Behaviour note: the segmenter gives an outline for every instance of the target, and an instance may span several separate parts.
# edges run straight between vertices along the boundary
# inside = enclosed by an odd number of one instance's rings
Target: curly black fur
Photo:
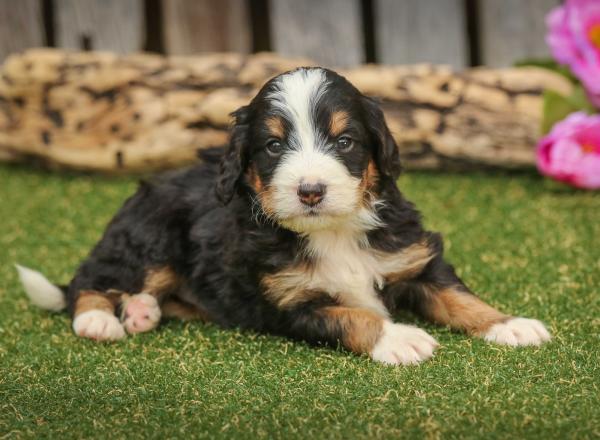
[[[289,308],[279,307],[265,296],[261,283],[262,278],[308,258],[303,252],[305,240],[302,235],[255,215],[256,192],[244,174],[251,164],[256,165],[266,182],[272,173],[273,166],[255,148],[262,136],[256,120],[266,115],[264,96],[270,90],[268,84],[250,105],[237,111],[229,149],[212,151],[201,164],[142,183],[137,191],[124,205],[107,227],[103,237],[80,267],[69,286],[67,295],[71,314],[81,290],[93,290],[103,292],[112,289],[139,293],[148,268],[167,266],[173,268],[186,283],[187,291],[192,293],[185,298],[203,308],[214,322],[223,327],[237,327],[278,334],[315,343],[336,344],[344,332],[340,325],[328,323],[320,309],[337,304],[336,299],[325,293]],[[384,225],[367,233],[370,248],[390,253],[401,251],[416,243],[427,242],[434,257],[413,279],[389,283],[377,292],[392,312],[399,307],[405,307],[426,316],[431,298],[431,288],[457,287],[468,292],[450,265],[443,261],[441,237],[423,229],[419,213],[399,192],[395,182],[400,172],[398,150],[376,102],[363,96],[340,76],[328,71],[333,89],[344,91],[326,99],[325,105],[344,108],[362,122],[356,126],[357,137],[364,145],[363,155],[343,158],[353,173],[360,175],[371,158],[376,164],[379,176],[374,191],[378,199],[377,213]],[[219,165],[215,157],[222,158]]]

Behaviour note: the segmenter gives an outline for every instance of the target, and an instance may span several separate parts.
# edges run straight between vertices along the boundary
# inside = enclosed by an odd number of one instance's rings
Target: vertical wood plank
[[[375,0],[374,6],[375,10],[376,50],[378,62],[389,64],[407,64],[424,62],[442,64],[448,64],[456,68],[465,67],[468,63],[468,47],[467,43],[465,9],[464,0]]]
[[[12,53],[21,51],[27,48],[43,46],[45,44],[44,37],[44,31],[41,4],[41,0],[0,0],[0,63],[4,60],[6,56]]]
[[[163,0],[165,44],[167,54],[183,55],[209,51],[230,51],[250,53],[252,44],[252,36],[250,26],[250,15],[248,4],[245,0]]]
[[[536,58],[548,56],[550,53],[544,39],[546,31],[545,17],[549,10],[560,4],[560,0],[480,0],[480,27],[482,58],[484,64],[494,67],[502,67],[511,65],[516,61],[526,58]]]
[[[364,45],[360,12],[360,4],[358,0],[270,0],[270,6],[272,43],[274,50],[283,55],[292,56],[302,56],[310,58],[325,66],[342,67],[356,65],[364,61]]]
[[[120,53],[125,53],[142,50],[144,37],[144,21],[142,0],[55,0],[56,27],[56,43],[58,47],[74,49],[110,50]]]

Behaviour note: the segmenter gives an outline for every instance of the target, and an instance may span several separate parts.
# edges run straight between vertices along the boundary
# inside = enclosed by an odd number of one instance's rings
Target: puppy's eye
[[[276,140],[270,140],[266,145],[266,150],[269,155],[273,157],[276,157],[280,155],[282,151],[282,145],[280,141]]]
[[[348,136],[341,136],[337,141],[337,150],[341,152],[347,152],[351,150],[354,144],[353,140]]]

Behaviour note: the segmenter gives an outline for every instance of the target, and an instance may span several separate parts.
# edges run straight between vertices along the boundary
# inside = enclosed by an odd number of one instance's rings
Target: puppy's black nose
[[[301,183],[298,188],[297,193],[301,202],[306,205],[311,206],[311,207],[317,205],[323,198],[325,194],[326,190],[326,185],[319,183],[313,184],[305,183]]]

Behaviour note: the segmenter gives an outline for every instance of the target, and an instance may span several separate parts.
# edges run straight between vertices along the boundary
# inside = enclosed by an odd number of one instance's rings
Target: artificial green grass
[[[340,351],[313,348],[274,337],[221,330],[209,324],[168,322],[156,331],[111,344],[100,344],[72,336],[68,317],[39,310],[28,303],[12,265],[17,262],[40,270],[56,282],[68,282],[78,262],[86,255],[121,202],[136,188],[134,179],[112,180],[88,176],[51,174],[20,167],[1,166],[0,175],[0,437],[121,438],[161,437],[386,438],[408,437],[447,438],[591,438],[600,436],[599,348],[600,300],[600,195],[563,188],[531,175],[458,175],[411,173],[399,180],[402,188],[424,213],[428,227],[444,232],[448,257],[468,284],[489,302],[510,313],[539,318],[548,323],[555,340],[540,348],[510,348],[495,346],[420,322],[410,316],[402,318],[425,327],[442,344],[434,359],[416,367],[389,367]]]

